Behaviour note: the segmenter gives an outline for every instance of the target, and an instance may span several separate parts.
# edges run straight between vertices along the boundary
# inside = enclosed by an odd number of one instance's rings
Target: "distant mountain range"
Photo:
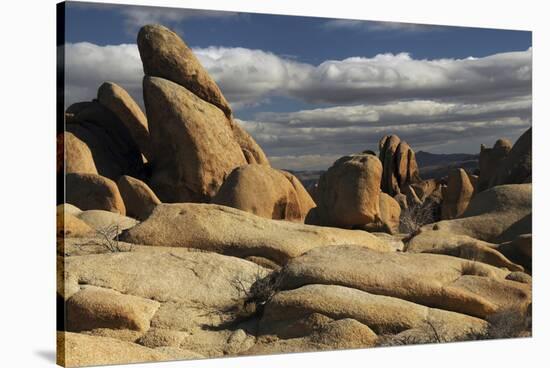
[[[475,172],[478,168],[478,164],[479,154],[473,154],[458,153],[448,154],[436,154],[423,151],[418,151],[415,155],[422,179],[435,178],[441,178],[447,176],[450,169],[455,168],[462,168],[471,173]],[[287,170],[297,177],[306,188],[315,184],[325,170],[315,170],[297,171]]]
[[[415,156],[420,172],[420,174],[423,179],[434,178],[440,178],[448,175],[448,171],[452,168],[462,168],[469,172],[474,172],[478,167],[479,154],[465,154],[461,153],[451,154],[435,154],[423,151],[418,151]]]

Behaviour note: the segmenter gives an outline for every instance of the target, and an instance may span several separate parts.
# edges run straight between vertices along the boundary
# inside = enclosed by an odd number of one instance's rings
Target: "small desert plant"
[[[408,234],[418,232],[421,227],[427,224],[435,222],[434,210],[435,205],[431,202],[423,204],[412,205],[405,209],[401,211],[399,228],[400,232]]]
[[[509,308],[496,313],[488,317],[489,327],[487,333],[487,338],[492,339],[519,337],[531,334],[532,322],[531,304],[526,308],[518,307],[518,306]]]
[[[240,297],[236,300],[241,300],[245,308],[249,310],[251,309],[259,313],[263,312],[263,307],[269,302],[280,289],[282,271],[274,271],[265,276],[260,267],[259,266],[252,280],[244,280],[240,277],[235,278],[232,282]],[[249,287],[246,286],[248,283]]]
[[[443,337],[433,322],[428,320],[426,323],[425,329],[416,331],[413,333],[408,333],[411,331],[406,331],[402,333],[394,335],[379,335],[377,346],[392,346],[413,345],[422,344],[439,343],[450,342]]]
[[[109,252],[115,253],[120,252],[130,252],[134,250],[134,246],[132,244],[128,245],[124,245],[121,243],[119,241],[120,228],[118,224],[114,223],[101,229],[96,229],[95,233],[96,233],[95,239],[85,243],[77,245],[78,247],[87,246],[100,246],[104,248]]]
[[[461,274],[464,275],[468,275],[477,276],[479,273],[479,268],[476,261],[468,261],[461,264]]]

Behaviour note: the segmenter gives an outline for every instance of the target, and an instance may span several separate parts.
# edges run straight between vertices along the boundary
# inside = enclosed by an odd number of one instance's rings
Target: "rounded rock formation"
[[[379,201],[381,192],[380,183],[382,176],[382,165],[379,159],[371,154],[357,154],[340,158],[323,174],[319,180],[317,191],[317,201],[318,206],[316,211],[319,223],[323,225],[342,227],[350,227],[380,222],[380,210]]]
[[[89,210],[96,209],[109,211],[119,213],[123,215],[126,213],[125,206],[116,183],[109,179],[100,175],[79,173],[68,173],[66,176],[66,202],[74,205],[83,210]]]
[[[291,174],[263,165],[251,164],[234,169],[224,182],[216,196],[212,199],[212,203],[236,208],[266,218],[303,222],[307,214],[316,205],[298,179]],[[261,193],[257,192],[261,187]]]
[[[117,183],[119,190],[124,201],[127,213],[128,216],[133,217],[139,220],[145,220],[151,213],[156,206],[161,203],[161,202],[153,191],[142,181],[133,177],[124,175],[120,177]]]

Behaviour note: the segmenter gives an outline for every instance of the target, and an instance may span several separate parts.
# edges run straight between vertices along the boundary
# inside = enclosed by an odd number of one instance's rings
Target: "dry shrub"
[[[418,205],[412,205],[405,209],[401,210],[399,229],[401,233],[409,234],[418,232],[421,227],[427,224],[433,223],[436,219],[434,214],[435,208],[435,204],[432,202],[422,204]]]
[[[122,244],[119,240],[120,228],[118,224],[112,224],[103,228],[95,230],[95,239],[75,246],[79,247],[88,246],[98,246],[102,247],[108,251],[113,253],[124,252],[130,252],[134,250],[134,246],[130,245]]]

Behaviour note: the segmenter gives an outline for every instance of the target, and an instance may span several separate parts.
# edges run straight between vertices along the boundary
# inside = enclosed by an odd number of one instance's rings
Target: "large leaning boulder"
[[[320,178],[317,189],[317,206],[316,213],[318,224],[341,227],[350,227],[380,222],[380,183],[382,175],[382,165],[377,157],[368,153],[340,157]]]
[[[347,230],[314,226],[262,218],[234,208],[210,204],[162,204],[158,205],[147,220],[121,234],[120,239],[129,243],[163,246],[196,248],[245,258],[255,256],[266,258],[279,264],[283,264],[315,247],[331,246],[339,244],[354,244],[382,251],[390,251],[391,247],[384,241],[364,231],[356,230]]]
[[[316,205],[298,180],[291,174],[270,167],[266,165],[251,164],[234,169],[226,179],[211,203],[227,206],[246,211],[265,218],[287,220],[299,222],[303,222],[307,214]],[[257,192],[261,187],[261,193]]]
[[[144,99],[149,125],[152,149],[154,153],[153,169],[150,185],[162,202],[207,202],[215,195],[225,179],[234,168],[247,163],[240,147],[234,139],[233,133],[223,112],[215,106],[202,100],[185,88],[166,79],[145,76],[143,82]]]
[[[219,108],[227,117],[231,117],[231,108],[217,85],[200,63],[191,50],[177,34],[162,25],[146,25],[140,29],[137,39],[137,43],[145,74],[149,76],[161,77],[176,83],[190,91],[201,99]]]
[[[138,105],[128,93],[128,92],[118,85],[112,82],[105,82],[98,88],[98,100],[100,104],[107,108],[117,116],[121,122],[125,125],[133,139],[138,146],[140,150],[148,160],[151,160],[152,154],[150,147],[150,143],[147,120],[144,114]]]

